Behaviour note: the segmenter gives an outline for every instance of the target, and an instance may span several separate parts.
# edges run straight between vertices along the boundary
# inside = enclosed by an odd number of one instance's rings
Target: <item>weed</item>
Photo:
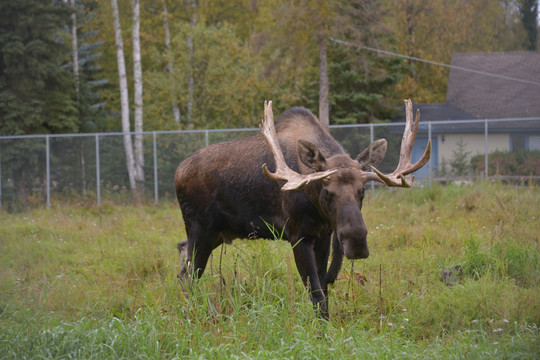
[[[233,358],[456,358],[537,358],[539,313],[540,255],[538,249],[540,197],[537,189],[511,187],[496,183],[483,182],[470,186],[447,186],[379,191],[367,199],[363,211],[369,234],[370,258],[353,265],[347,259],[343,265],[344,280],[338,280],[330,289],[330,323],[321,323],[315,315],[306,289],[299,278],[290,245],[287,241],[262,241],[240,240],[224,247],[221,267],[214,258],[200,279],[183,291],[176,278],[179,266],[175,243],[186,238],[179,211],[172,203],[158,206],[56,204],[52,208],[0,214],[0,353],[2,358]],[[451,287],[440,281],[441,270],[461,266],[462,275]]]

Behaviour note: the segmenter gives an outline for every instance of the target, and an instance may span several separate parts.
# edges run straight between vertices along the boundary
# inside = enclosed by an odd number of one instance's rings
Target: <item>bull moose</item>
[[[406,100],[406,124],[402,141],[398,167],[390,174],[384,174],[376,169],[386,154],[387,142],[383,139],[374,142],[353,160],[338,142],[319,123],[314,114],[302,107],[294,107],[284,112],[274,126],[272,103],[265,102],[264,117],[260,125],[260,134],[239,140],[211,145],[196,152],[178,166],[175,175],[175,187],[188,239],[177,244],[183,268],[177,276],[181,280],[201,277],[213,248],[237,238],[273,238],[272,230],[264,224],[272,224],[292,245],[295,262],[301,278],[310,291],[311,300],[322,318],[328,318],[327,285],[334,282],[340,269],[344,253],[347,259],[367,258],[369,254],[367,239],[368,231],[361,214],[366,182],[377,181],[391,187],[410,187],[415,177],[405,178],[405,176],[421,168],[430,158],[430,143],[419,161],[411,165],[410,156],[419,124],[419,110],[413,122],[412,101]],[[333,257],[329,268],[328,263],[331,246],[333,250]]]

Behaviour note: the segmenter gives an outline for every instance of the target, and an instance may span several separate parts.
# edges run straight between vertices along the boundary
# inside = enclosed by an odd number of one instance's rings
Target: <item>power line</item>
[[[344,41],[339,39],[331,38],[331,40],[337,43],[379,53],[390,55],[407,59],[430,64],[449,68],[459,70],[475,73],[487,76],[499,78],[507,80],[519,82],[533,85],[540,86],[540,82],[533,81],[517,78],[507,76],[478,70],[471,69],[453,65],[437,62],[406,55],[388,51],[369,47],[365,46],[361,46]]]

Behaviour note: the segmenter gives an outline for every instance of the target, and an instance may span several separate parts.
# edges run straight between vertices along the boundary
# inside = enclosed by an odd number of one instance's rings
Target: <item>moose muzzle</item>
[[[364,259],[369,257],[369,250],[367,244],[367,230],[363,230],[365,231],[357,232],[352,234],[347,231],[340,231],[338,234],[339,239],[341,242],[345,257],[349,259]]]
[[[351,206],[344,210],[350,216],[343,216],[338,224],[337,230],[337,234],[342,246],[346,258],[351,259],[361,259],[368,258],[369,254],[367,243],[367,235],[368,231],[358,207],[354,206]]]

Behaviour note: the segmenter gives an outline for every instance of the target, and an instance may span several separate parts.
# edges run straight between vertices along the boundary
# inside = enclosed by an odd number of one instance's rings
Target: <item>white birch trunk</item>
[[[75,83],[76,91],[77,104],[79,104],[80,98],[80,84],[79,75],[78,52],[77,23],[76,12],[75,0],[70,0],[70,5],[72,9],[72,16],[71,14],[72,22],[71,32],[72,34],[72,53],[73,71]],[[85,166],[84,149],[81,138],[79,142],[80,150],[80,161],[81,169],[82,187],[82,191],[83,195],[86,195],[86,179]]]
[[[188,38],[189,63],[188,86],[188,92],[187,115],[187,122],[189,127],[192,123],[192,119],[194,102],[194,76],[193,72],[194,62],[194,53],[193,34],[197,21],[196,11],[197,5],[197,0],[190,0],[191,10],[191,15],[190,26],[191,32]]]
[[[329,86],[329,82],[327,66],[326,41],[325,36],[322,30],[319,33],[319,120],[321,124],[325,129],[329,130],[329,104],[328,100]]]
[[[177,100],[177,96],[175,82],[173,76],[174,76],[174,72],[173,57],[170,42],[171,42],[170,35],[170,29],[168,19],[168,15],[167,4],[166,0],[164,0],[163,15],[163,22],[165,33],[165,44],[167,55],[167,69],[169,76],[171,87],[171,103],[174,119],[177,124],[180,124],[181,120],[181,115],[179,106]]]
[[[70,4],[72,8],[72,16],[71,14],[72,20],[72,50],[73,66],[73,70],[76,88],[77,101],[79,101],[80,86],[79,77],[78,53],[77,25],[76,18],[76,13],[75,0],[70,0]]]
[[[119,83],[121,99],[121,116],[124,145],[126,156],[126,163],[131,191],[136,191],[135,171],[132,142],[130,132],[129,109],[129,104],[127,80],[126,70],[122,37],[117,0],[111,0],[111,6],[114,23],[115,40],[119,79]]]
[[[139,0],[132,0],[133,23],[132,36],[133,57],[134,75],[134,126],[136,134],[135,135],[135,179],[137,186],[142,188],[144,183],[144,167],[143,144],[143,85],[140,40],[140,5]]]

